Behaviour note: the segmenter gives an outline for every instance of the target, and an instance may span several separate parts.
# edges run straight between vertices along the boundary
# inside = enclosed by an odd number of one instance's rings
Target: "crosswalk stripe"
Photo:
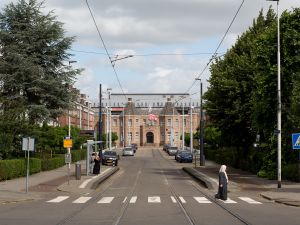
[[[104,197],[100,199],[100,200],[96,203],[103,204],[111,203],[114,198],[115,197]]]
[[[185,204],[186,202],[184,198],[180,196],[179,198],[181,202]]]
[[[175,200],[174,196],[171,196],[171,199],[173,203],[177,203],[176,198]]]
[[[123,203],[125,203],[127,199],[127,197],[125,197],[123,201]]]
[[[148,197],[148,203],[161,203],[161,200],[159,196],[152,196]]]
[[[85,203],[93,197],[81,197],[79,198],[72,202],[75,203]]]
[[[250,204],[261,204],[263,203],[254,200],[248,197],[240,197],[238,198],[249,203]]]
[[[224,200],[226,201],[219,199],[226,204],[233,204],[238,202],[231,200],[233,199],[227,198],[227,200]]]
[[[54,203],[58,203],[63,201],[69,198],[69,196],[59,196],[51,200],[50,200],[46,202]]]
[[[137,200],[137,196],[133,196],[130,200],[130,203],[135,203]]]
[[[207,199],[208,198],[202,197],[194,197],[195,200],[199,203],[213,203]]]

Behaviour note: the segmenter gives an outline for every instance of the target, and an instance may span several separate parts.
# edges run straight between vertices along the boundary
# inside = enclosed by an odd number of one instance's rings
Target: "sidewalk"
[[[232,168],[227,166],[227,174],[229,179],[228,190],[232,192],[237,191],[259,192],[261,196],[267,199],[272,200],[278,203],[286,204],[287,205],[300,207],[300,183],[286,181],[282,181],[281,188],[277,188],[277,180],[270,180],[263,178],[258,177],[254,174],[248,172]],[[218,186],[218,173],[221,165],[215,163],[207,160],[204,167],[197,166],[195,169],[193,164],[189,167],[182,168],[206,187],[215,193],[217,192]]]
[[[17,178],[0,182],[0,202],[2,204],[15,202],[36,200],[41,198],[50,192],[59,191],[71,193],[87,193],[92,191],[96,186],[118,170],[120,168],[116,167],[101,166],[101,173],[98,175],[92,175],[86,176],[85,161],[81,161],[81,180],[76,180],[75,173],[75,164],[71,164],[69,177],[68,174],[68,167],[67,165],[57,169],[49,171],[42,172],[35,174],[29,176],[28,183],[28,193],[26,193],[26,177]]]

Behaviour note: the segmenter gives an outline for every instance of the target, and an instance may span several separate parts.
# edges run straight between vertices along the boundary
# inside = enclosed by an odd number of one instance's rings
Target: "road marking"
[[[259,202],[247,197],[239,197],[239,199],[240,199],[247,202],[247,203],[252,204],[261,204],[263,203]]]
[[[173,203],[177,203],[177,202],[174,196],[171,196],[171,199]]]
[[[127,197],[125,197],[123,201],[123,203],[125,203],[127,199]]]
[[[202,197],[194,197],[195,200],[199,203],[213,203],[207,199],[208,198]]]
[[[132,198],[131,196],[130,203],[136,203],[137,199],[137,196],[133,196]]]
[[[185,204],[186,202],[183,197],[180,196],[179,198],[181,202]]]
[[[54,203],[58,203],[63,201],[69,198],[69,196],[59,196],[51,200],[50,200],[46,202]]]
[[[97,202],[97,203],[102,204],[104,204],[111,203],[114,198],[115,197],[104,197]]]
[[[80,204],[85,203],[87,202],[87,201],[91,199],[91,197],[81,197],[72,202],[75,203],[82,203]]]
[[[228,204],[233,204],[238,202],[231,200],[233,199],[227,198],[227,200],[223,201],[225,200],[219,199],[220,200],[225,203]]]
[[[81,189],[85,188],[88,184],[89,182],[98,177],[101,175],[102,175],[112,169],[113,168],[107,168],[100,174],[96,175],[91,178],[84,181],[79,187]]]
[[[161,200],[159,196],[152,196],[148,197],[148,203],[161,203]]]

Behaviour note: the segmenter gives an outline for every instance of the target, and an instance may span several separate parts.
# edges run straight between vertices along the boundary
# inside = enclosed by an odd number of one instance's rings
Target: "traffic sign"
[[[296,133],[292,134],[292,141],[293,149],[300,149],[300,133]]]
[[[72,137],[67,136],[65,137],[64,138],[64,143],[63,141],[64,148],[72,148],[72,143],[73,145],[72,138]]]

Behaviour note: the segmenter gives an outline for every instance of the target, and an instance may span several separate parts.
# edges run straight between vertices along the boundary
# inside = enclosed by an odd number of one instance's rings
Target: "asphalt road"
[[[17,225],[42,224],[46,225],[63,224],[73,225],[80,224],[93,224],[102,225],[106,224],[139,225],[143,224],[152,225],[161,224],[165,225],[214,224],[272,224],[285,225],[299,224],[299,208],[277,204],[260,197],[258,192],[250,191],[230,190],[229,196],[230,200],[225,202],[213,198],[214,193],[202,187],[181,169],[185,164],[176,163],[174,159],[161,150],[148,148],[138,150],[135,156],[122,157],[119,162],[120,170],[97,188],[94,192],[86,193],[82,195],[56,192],[51,193],[41,200],[32,202],[23,202],[12,204],[0,205],[0,225]]]

